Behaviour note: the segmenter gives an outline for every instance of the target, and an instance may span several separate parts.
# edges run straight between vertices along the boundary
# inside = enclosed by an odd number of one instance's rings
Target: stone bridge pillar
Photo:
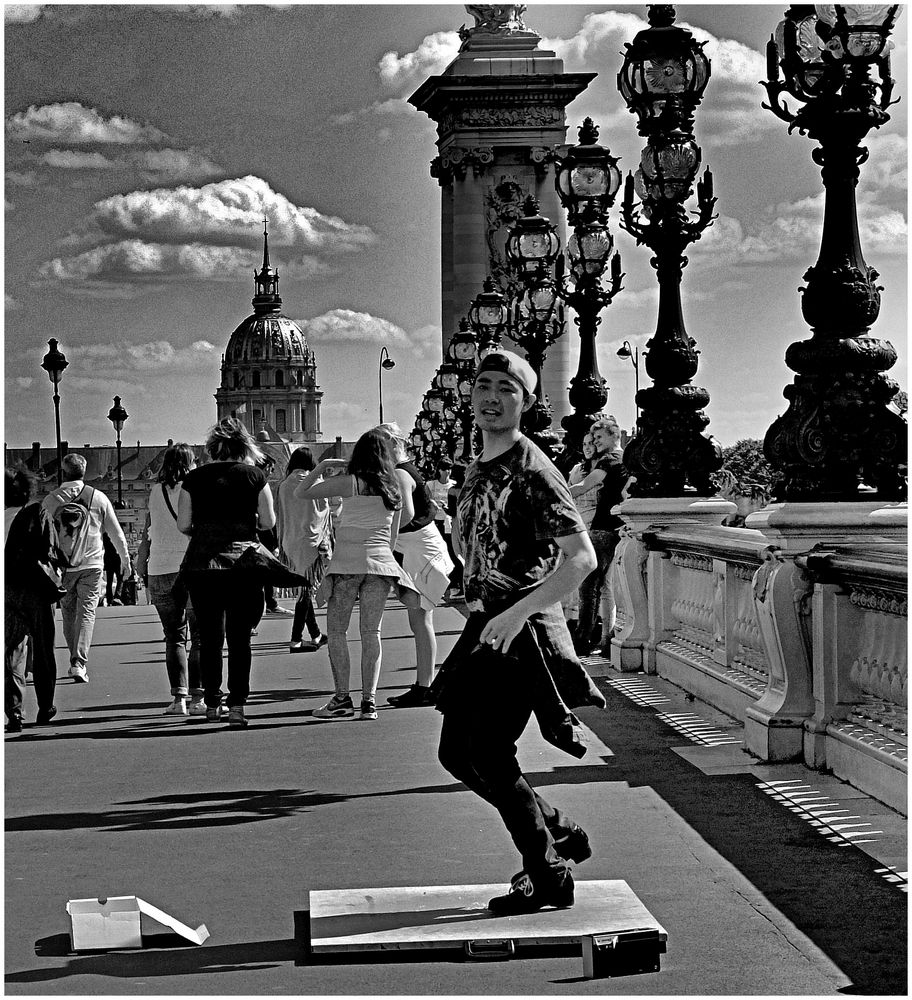
[[[437,123],[439,155],[431,162],[431,172],[441,187],[442,347],[444,351],[488,273],[508,292],[509,278],[503,251],[507,232],[522,215],[522,204],[529,193],[538,199],[542,213],[556,225],[565,247],[566,225],[554,185],[553,167],[545,161],[549,150],[565,142],[567,126],[565,108],[596,77],[595,73],[564,73],[563,62],[554,52],[537,48],[541,37],[522,23],[523,4],[492,7],[466,5],[477,24],[460,30],[463,43],[456,60],[440,75],[429,78],[408,100]],[[568,325],[568,333],[550,348],[541,381],[554,410],[554,426],[570,410],[567,393],[572,370],[570,351],[572,332]],[[508,339],[503,346],[517,349]]]

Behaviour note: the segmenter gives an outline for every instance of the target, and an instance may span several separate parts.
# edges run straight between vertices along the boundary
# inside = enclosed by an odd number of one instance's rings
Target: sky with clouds
[[[215,415],[220,356],[233,329],[251,312],[252,272],[262,256],[262,216],[269,216],[271,262],[279,269],[284,312],[300,324],[317,356],[324,437],[353,439],[376,419],[379,350],[386,345],[397,365],[384,375],[384,415],[409,427],[440,358],[440,190],[427,168],[435,152],[435,125],[406,102],[411,92],[456,57],[459,25],[473,21],[460,5],[5,5],[5,364],[6,442],[13,446],[54,442],[51,386],[39,366],[49,337],[56,337],[70,362],[62,384],[62,434],[74,446],[106,442],[113,434],[106,415],[116,392],[128,410],[127,441],[202,440]],[[683,286],[686,323],[702,354],[696,382],[710,390],[710,431],[724,444],[760,436],[785,405],[781,391],[794,377],[782,360],[788,343],[807,337],[797,290],[818,249],[824,198],[811,144],[762,107],[765,45],[785,6],[678,4],[678,16],[706,46],[713,74],[696,119],[696,135],[714,175],[719,219],[689,251]],[[857,195],[864,253],[886,289],[875,335],[893,341],[901,356],[892,374],[906,388],[907,94],[905,19],[895,33],[894,71],[900,101],[889,124],[870,137]],[[645,26],[645,5],[529,5],[524,18],[572,72],[598,72],[597,79],[567,108],[571,142],[584,116],[593,116],[624,171],[636,169],[642,143],[615,87],[623,45]],[[619,231],[616,208],[611,217],[627,278],[599,327],[599,363],[611,389],[609,407],[627,427],[634,421],[632,366],[615,355],[624,339],[641,349],[654,330],[657,293],[648,252]]]

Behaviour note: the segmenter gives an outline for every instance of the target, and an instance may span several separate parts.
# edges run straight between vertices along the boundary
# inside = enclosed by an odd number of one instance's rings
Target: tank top
[[[341,516],[336,528],[335,548],[326,574],[370,574],[402,578],[404,574],[393,555],[390,543],[390,530],[395,512],[386,508],[382,496],[360,495],[357,479],[352,476],[355,493],[352,497],[344,499]]]
[[[397,464],[397,468],[406,471],[415,482],[416,486],[412,494],[414,507],[414,518],[404,527],[399,530],[403,534],[419,530],[434,521],[434,507],[429,490],[423,477],[414,464],[408,461]]]

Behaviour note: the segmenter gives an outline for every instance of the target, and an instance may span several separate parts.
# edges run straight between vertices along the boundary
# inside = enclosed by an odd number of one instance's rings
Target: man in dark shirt
[[[496,808],[522,857],[523,870],[514,878],[508,893],[490,900],[489,907],[497,915],[530,912],[546,906],[566,907],[574,904],[573,880],[566,860],[583,861],[592,854],[585,831],[531,789],[518,764],[515,746],[534,711],[545,738],[573,755],[582,757],[579,722],[567,707],[606,703],[575,656],[559,603],[595,567],[595,554],[563,479],[545,455],[519,431],[521,415],[534,404],[535,372],[524,360],[509,352],[491,351],[480,363],[472,395],[475,422],[482,432],[483,454],[468,470],[458,501],[453,535],[457,549],[464,557],[464,589],[470,616],[435,685],[438,709],[444,714],[438,758],[451,774]]]

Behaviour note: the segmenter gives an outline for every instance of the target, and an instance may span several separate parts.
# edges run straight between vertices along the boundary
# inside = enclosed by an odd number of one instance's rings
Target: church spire
[[[254,272],[255,292],[252,302],[256,314],[280,311],[282,301],[278,291],[278,272],[270,266],[268,246],[268,220],[264,214],[264,244],[262,269]]]

